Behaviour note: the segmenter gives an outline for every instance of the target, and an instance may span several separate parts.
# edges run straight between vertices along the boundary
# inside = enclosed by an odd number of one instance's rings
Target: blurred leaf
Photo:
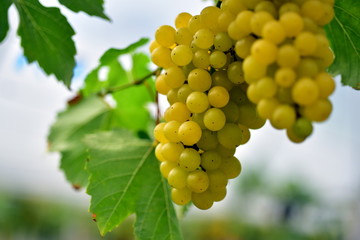
[[[57,79],[63,81],[66,86],[70,87],[72,76],[73,78],[73,70],[75,66],[75,61],[74,56],[76,53],[76,49],[72,37],[75,33],[74,31],[58,8],[51,7],[45,7],[40,4],[38,0],[13,0],[19,13],[20,19],[18,30],[18,34],[21,39],[21,44],[24,50],[24,54],[30,63],[37,61],[42,69],[48,74],[55,74]]]
[[[161,176],[158,170],[159,165],[154,155],[152,143],[151,141],[140,139],[136,137],[128,131],[119,131],[103,132],[86,136],[85,142],[89,148],[90,159],[88,163],[87,168],[90,173],[89,184],[87,191],[91,196],[91,202],[90,211],[96,215],[96,219],[101,235],[105,234],[113,229],[132,213],[136,214],[135,232],[138,239],[144,240],[147,239],[182,239],[174,209],[169,197],[169,191],[166,182]]]
[[[331,23],[326,26],[326,31],[335,55],[335,60],[329,70],[332,74],[341,74],[342,84],[360,89],[360,34],[360,5],[358,0],[348,0],[346,1],[335,1],[334,9],[335,11],[335,16]]]
[[[8,10],[9,8],[12,4],[12,0],[0,0],[0,42],[2,42],[5,38],[9,29],[8,16]]]
[[[104,10],[103,7],[104,1],[102,0],[83,0],[79,1],[67,0],[59,0],[60,3],[65,6],[71,10],[75,12],[79,12],[82,11],[90,15],[91,16],[97,16],[107,20],[111,20],[104,14]]]

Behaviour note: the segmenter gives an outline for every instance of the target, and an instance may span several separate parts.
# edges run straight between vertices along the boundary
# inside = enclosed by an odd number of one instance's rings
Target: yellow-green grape
[[[244,125],[249,128],[252,129],[258,129],[262,127],[265,124],[266,120],[266,119],[261,118],[258,114],[256,110],[256,106],[255,104],[247,103],[245,104],[241,104],[239,107],[239,116],[238,123]]]
[[[234,101],[230,100],[229,100],[227,104],[227,105],[220,109],[224,112],[224,113],[226,117],[226,122],[230,123],[234,123],[238,120],[239,116],[239,110],[237,105]]]
[[[271,42],[264,39],[260,39],[255,41],[251,48],[251,54],[254,58],[257,61],[262,64],[267,65],[268,65],[274,62],[277,58],[277,52],[278,50],[276,45]]]
[[[209,108],[209,101],[208,97],[205,93],[197,91],[194,91],[190,93],[186,100],[186,105],[190,111],[190,112],[195,113],[201,113],[205,111]]]
[[[299,14],[300,12],[300,7],[296,4],[291,2],[287,2],[287,3],[282,4],[280,8],[279,9],[279,15],[281,16],[286,13],[289,12],[294,12]]]
[[[273,16],[270,13],[263,11],[254,13],[251,19],[250,24],[252,32],[258,36],[261,36],[262,34],[262,30],[266,23],[270,22],[270,21],[274,20]]]
[[[241,145],[245,144],[246,143],[250,140],[251,134],[249,128],[244,125],[238,124],[238,127],[241,129],[242,133],[242,140],[240,144]]]
[[[248,56],[244,61],[243,64],[243,68],[244,72],[245,80],[247,83],[250,83],[266,75],[267,66],[266,65],[259,62],[252,56]]]
[[[261,2],[260,2],[256,5],[254,10],[255,12],[259,12],[263,11],[267,12],[273,16],[275,18],[277,18],[278,14],[278,11],[274,3],[270,1],[263,1]]]
[[[168,142],[169,143],[164,143],[161,149],[162,156],[163,156],[166,161],[168,161],[177,162],[181,153],[184,149],[184,147],[182,143]]]
[[[149,52],[152,53],[155,48],[156,50],[156,48],[161,46],[156,40],[152,40],[149,46]]]
[[[155,87],[157,91],[158,92],[163,95],[165,95],[170,91],[171,87],[167,85],[166,81],[165,80],[165,76],[166,75],[162,74],[158,76],[157,77],[155,83]]]
[[[214,33],[210,30],[206,28],[200,28],[194,35],[194,41],[195,45],[201,49],[208,49],[213,45],[214,41]]]
[[[230,98],[229,93],[224,87],[220,86],[213,86],[209,91],[207,96],[209,101],[210,105],[214,107],[220,108],[224,107],[228,103],[229,99]]]
[[[205,151],[205,152],[201,154],[201,166],[207,171],[214,170],[219,168],[222,162],[222,157],[218,152],[214,151]]]
[[[303,111],[304,115],[304,116],[313,121],[320,122],[325,121],[330,115],[332,111],[332,106],[331,102],[327,99],[318,99],[316,102],[311,105],[305,106]]]
[[[199,91],[204,92],[208,90],[211,86],[212,80],[211,76],[209,72],[205,70],[200,68],[196,68],[189,73],[188,78],[187,80],[190,87],[195,91]]]
[[[301,118],[297,119],[292,127],[292,129],[296,136],[300,137],[301,138],[306,138],[311,135],[312,131],[313,131],[313,127],[311,121],[305,118]]]
[[[329,41],[325,35],[321,34],[317,34],[315,35],[317,42],[317,48],[314,54],[316,56],[321,56],[321,52],[327,49],[329,49]]]
[[[179,129],[180,123],[174,120],[172,121],[167,122],[163,129],[164,135],[170,142],[179,142],[178,131],[178,127]]]
[[[244,33],[241,28],[236,22],[237,21],[234,21],[229,24],[227,31],[230,37],[235,40],[238,40],[246,36],[247,34],[248,33]]]
[[[316,82],[309,78],[300,78],[294,85],[292,89],[292,97],[295,102],[301,105],[310,105],[312,104],[318,99],[319,95],[319,90],[317,85]]]
[[[187,177],[187,186],[192,192],[199,193],[205,192],[208,188],[209,184],[209,178],[206,172],[205,172],[201,170],[196,170],[194,171],[189,173]]]
[[[257,103],[262,99],[261,93],[258,89],[257,86],[257,82],[250,84],[248,88],[247,89],[247,96],[248,98],[251,102],[256,104]]]
[[[192,114],[191,119],[191,120],[195,122],[199,125],[201,129],[206,129],[206,127],[203,121],[204,116],[205,112],[201,113],[196,113]]]
[[[173,88],[169,90],[167,94],[167,99],[170,104],[171,105],[177,102],[178,102],[177,94],[178,92],[178,88]]]
[[[187,188],[178,189],[176,188],[172,188],[171,193],[171,197],[173,202],[178,205],[184,205],[190,202],[191,200],[191,191]]]
[[[236,150],[236,148],[230,149],[225,147],[220,144],[219,144],[216,150],[216,151],[220,153],[220,154],[223,158],[227,158],[233,156],[235,154]]]
[[[228,179],[232,179],[235,178],[240,175],[242,168],[240,161],[234,156],[231,156],[233,157],[223,159],[221,164],[220,169],[226,176]]]
[[[223,52],[227,51],[232,47],[233,43],[233,41],[226,32],[220,32],[216,34],[214,38],[214,45],[215,49]]]
[[[323,5],[324,5],[321,1],[315,0],[309,0],[305,2],[304,2],[301,7],[301,14],[305,17],[307,17],[315,21],[319,20],[323,15],[324,14],[324,10]]]
[[[205,128],[202,132],[202,135],[200,139],[197,144],[198,147],[203,150],[206,151],[212,150],[217,148],[218,144],[217,136],[216,132],[211,131],[206,129]]]
[[[242,62],[238,61],[234,61],[228,66],[227,73],[228,78],[232,83],[237,84],[237,85],[242,83],[245,81],[244,78],[244,73],[243,66]]]
[[[287,67],[282,67],[277,70],[275,74],[275,80],[276,84],[282,87],[289,87],[293,85],[296,79],[296,75],[295,71],[291,68]]]
[[[321,28],[312,20],[308,18],[303,18],[304,25],[303,30],[305,32],[310,32],[315,34],[318,33]]]
[[[179,66],[184,66],[190,63],[193,57],[193,55],[192,51],[189,46],[185,45],[177,45],[171,52],[171,58],[174,63]]]
[[[194,205],[198,208],[202,210],[206,210],[212,207],[213,203],[213,201],[211,197],[212,196],[210,192],[208,191],[204,191],[206,192],[198,193],[193,192],[192,195],[192,201]]]
[[[237,16],[228,10],[223,10],[220,14],[217,20],[218,22],[218,30],[222,32],[227,32],[228,27],[230,23],[234,21],[236,17]]]
[[[298,51],[293,45],[288,44],[282,46],[278,49],[277,62],[278,65],[282,67],[295,68],[293,67],[297,66],[300,61],[300,55]]]
[[[283,26],[280,22],[273,20],[274,21],[270,21],[265,24],[262,30],[262,35],[264,39],[275,44],[279,44],[283,42],[285,40],[286,36],[285,30]]]
[[[198,68],[207,69],[209,67],[210,63],[210,55],[207,50],[201,49],[199,50],[198,50],[194,53],[192,61],[193,65]]]
[[[246,8],[241,1],[235,0],[226,0],[225,2],[224,0],[221,6],[221,9],[224,11],[228,10],[232,12],[234,14],[236,14],[245,10],[246,10]]]
[[[155,148],[155,155],[157,159],[161,162],[165,161],[167,160],[163,157],[162,152],[162,146],[165,144],[163,143],[158,143],[156,147]]]
[[[228,79],[227,75],[227,71],[225,70],[220,70],[215,72],[211,75],[212,79],[212,86],[220,86],[224,87],[227,91],[229,91],[233,88],[234,84]]]
[[[226,187],[223,188],[216,191],[210,191],[212,200],[217,202],[223,200],[226,196],[227,192]]]
[[[189,87],[189,85],[187,84],[182,85],[178,90],[177,93],[177,99],[181,102],[186,103],[186,100],[190,93],[194,91]]]
[[[239,145],[241,144],[243,135],[242,136],[242,131],[237,124],[231,123],[226,123],[224,127],[218,131],[217,136],[219,143],[225,147],[230,149],[235,148]]]
[[[287,104],[293,104],[294,102],[292,96],[292,88],[290,88],[278,87],[278,91],[277,92],[276,97],[279,101],[279,102]]]
[[[230,99],[236,103],[238,105],[240,105],[244,103],[248,102],[248,99],[245,92],[239,87],[234,87],[230,92]]]
[[[188,28],[184,27],[177,29],[176,33],[175,34],[175,42],[180,45],[186,45],[190,46],[191,43],[193,39],[193,35]]]
[[[296,69],[296,74],[297,72],[298,77],[315,77],[319,72],[319,67],[317,63],[314,59],[310,58],[302,58],[299,63]]]
[[[168,182],[171,187],[179,189],[185,188],[187,183],[188,172],[183,169],[180,167],[175,167],[169,172],[168,177]]]
[[[268,77],[263,77],[265,78],[261,78],[256,84],[257,90],[259,92],[261,96],[266,98],[275,96],[275,95],[277,91],[277,86],[275,82],[272,78]]]
[[[200,17],[201,21],[205,28],[207,28],[213,30],[217,30],[217,20],[221,12],[222,11],[218,8],[214,6],[208,6],[201,10]]]
[[[165,81],[168,86],[172,88],[178,88],[182,86],[184,84],[185,80],[185,76],[181,68],[174,66],[165,69]]]
[[[179,165],[175,162],[169,161],[162,161],[160,165],[160,171],[163,177],[167,179],[169,174],[171,170],[178,166]]]
[[[240,58],[244,59],[250,55],[251,51],[251,47],[256,40],[253,36],[249,35],[236,41],[235,46],[235,52]]]
[[[172,27],[168,25],[162,25],[156,30],[155,34],[155,38],[156,40],[161,46],[169,48],[175,44],[175,29]]]
[[[197,143],[201,137],[202,132],[200,127],[196,122],[192,121],[186,121],[180,125],[178,132],[180,141],[185,145],[191,146]]]
[[[295,134],[292,128],[288,128],[287,130],[286,128],[286,132],[288,139],[294,143],[300,143],[304,141],[305,139],[306,138],[301,138]]]
[[[228,179],[224,172],[219,169],[215,169],[217,170],[207,171],[207,172],[209,179],[209,185],[208,189],[211,191],[215,191],[219,190],[223,188],[227,185],[228,181]]]
[[[200,15],[195,15],[191,17],[188,23],[188,27],[191,33],[194,34],[200,29],[204,27],[201,21]]]
[[[292,106],[285,104],[280,104],[282,105],[278,105],[275,109],[270,120],[271,123],[273,127],[275,127],[277,129],[283,129],[290,128],[294,123],[296,119],[296,114],[295,110]]]
[[[165,68],[169,67],[174,65],[174,64],[171,59],[171,53],[170,49],[162,46],[160,46],[156,48],[151,52],[151,59],[154,64],[160,67]]]
[[[317,53],[317,56],[320,57],[320,61],[319,61],[321,68],[325,69],[326,68],[330,66],[333,62],[335,57],[334,54],[330,48],[329,48],[324,49],[324,50]]]
[[[280,104],[277,98],[262,98],[258,103],[256,107],[257,112],[261,118],[266,119],[270,119],[274,111],[279,104]]]
[[[294,45],[302,56],[306,56],[310,55],[314,53],[317,47],[317,40],[314,34],[313,34],[309,32],[303,32],[296,36],[296,37],[294,41]]]
[[[164,132],[164,128],[166,124],[167,123],[163,122],[158,124],[157,124],[154,129],[153,133],[156,140],[162,143],[166,143],[170,141],[165,137]]]
[[[179,166],[186,170],[187,171],[191,172],[198,168],[201,162],[201,158],[199,153],[194,149],[190,148],[185,148],[180,155],[179,160]]]
[[[213,68],[218,69],[224,67],[227,61],[227,57],[224,52],[216,50],[210,54],[209,60],[210,64]]]
[[[190,19],[193,16],[189,13],[185,12],[182,12],[178,14],[175,19],[175,27],[178,29],[183,28],[188,26],[188,23]]]
[[[234,26],[238,27],[238,30],[240,34],[240,38],[235,40],[238,40],[248,35],[252,32],[251,23],[251,21],[254,15],[254,12],[246,10],[241,12],[236,16],[236,17]]]
[[[302,17],[297,13],[295,12],[288,12],[283,14],[282,14],[280,18],[280,22],[283,26],[288,37],[293,37],[299,34],[303,29],[304,25]]]
[[[323,98],[326,98],[332,94],[335,89],[335,82],[331,75],[326,72],[321,72],[316,76],[315,81],[318,87],[319,92],[319,96]]]
[[[323,14],[321,18],[316,21],[320,26],[323,26],[331,22],[335,15],[333,6],[328,4],[323,4]]]
[[[217,131],[224,127],[226,120],[225,113],[224,115],[223,111],[217,108],[210,108],[205,112],[203,120],[204,124],[206,127],[208,129],[212,131]]]
[[[176,102],[169,107],[169,117],[167,121],[169,121],[174,120],[179,122],[182,123],[189,119],[191,114],[191,112],[190,112],[185,104],[181,102]]]
[[[183,71],[186,77],[187,76],[188,76],[191,71],[195,69],[195,65],[194,67],[193,63],[189,63],[188,65],[182,67]]]

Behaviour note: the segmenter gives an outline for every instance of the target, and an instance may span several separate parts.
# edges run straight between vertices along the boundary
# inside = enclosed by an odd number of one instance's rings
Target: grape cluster
[[[175,204],[184,205],[191,201],[200,209],[209,209],[215,201],[220,201],[225,197],[228,180],[237,177],[241,171],[241,164],[234,154],[237,146],[244,144],[250,140],[250,129],[262,128],[268,118],[276,129],[286,129],[290,141],[301,142],[312,133],[312,121],[323,121],[329,116],[332,107],[328,97],[333,91],[335,86],[333,79],[325,70],[333,61],[333,55],[322,27],[330,21],[334,15],[333,0],[224,0],[216,6],[205,7],[198,16],[183,12],[175,18],[175,27],[168,25],[160,26],[155,33],[155,37],[150,46],[152,62],[163,69],[156,79],[156,89],[161,94],[166,95],[170,105],[164,113],[165,122],[159,123],[154,130],[154,135],[158,143],[154,153],[160,162],[160,171],[172,187],[171,196]]]

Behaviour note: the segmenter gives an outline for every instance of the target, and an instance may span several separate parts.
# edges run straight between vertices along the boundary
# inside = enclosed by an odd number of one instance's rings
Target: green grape
[[[177,102],[178,102],[177,94],[178,92],[178,88],[173,88],[169,90],[167,94],[167,99],[168,101],[171,105]]]
[[[195,52],[192,61],[193,65],[198,68],[207,69],[209,67],[210,63],[210,56],[207,50],[200,49]]]
[[[292,45],[286,44],[288,45],[284,45],[279,48],[277,58],[277,64],[282,67],[292,68],[296,66],[297,66],[300,61],[300,55],[297,49]]]
[[[222,157],[218,152],[214,151],[205,151],[205,152],[201,154],[201,166],[207,171],[214,170],[219,168],[222,162]]]
[[[281,23],[277,21],[273,20],[275,21],[270,21],[265,24],[262,30],[262,35],[264,39],[275,44],[279,44],[283,42],[285,40],[286,36],[285,30]]]
[[[227,56],[221,51],[216,50],[211,53],[209,58],[210,66],[211,66],[216,69],[220,69],[220,68],[224,67],[227,61]]]
[[[236,84],[240,84],[244,82],[244,75],[243,66],[242,62],[238,61],[234,61],[228,66],[227,73],[228,78],[232,83]]]
[[[179,122],[182,123],[189,119],[191,114],[191,112],[190,112],[185,104],[181,102],[177,102],[173,104],[172,104],[169,109],[169,117],[167,121],[169,121],[174,120]]]
[[[260,100],[256,107],[257,112],[261,118],[266,119],[270,119],[273,113],[276,108],[280,103],[279,102],[276,98],[264,98]]]
[[[240,37],[234,40],[239,40],[244,37],[245,37],[251,33],[252,32],[251,23],[254,13],[251,11],[246,10],[241,12],[236,16],[235,23],[238,28],[238,30],[236,30],[240,32]],[[231,37],[230,33],[229,34]]]
[[[316,22],[321,26],[323,26],[331,22],[332,19],[334,18],[335,14],[333,6],[328,4],[323,4],[323,14]]]
[[[218,30],[222,32],[227,32],[228,27],[230,23],[234,21],[236,17],[237,16],[228,10],[222,10],[217,20],[218,22],[217,27],[218,25]]]
[[[214,38],[214,45],[215,49],[223,52],[227,51],[232,47],[233,43],[233,41],[226,32],[220,32],[216,34]]]
[[[180,155],[179,160],[179,166],[186,170],[190,172],[195,170],[199,167],[201,160],[200,154],[194,149],[190,148],[185,148]]]
[[[234,101],[230,100],[229,101],[226,106],[220,109],[224,112],[226,118],[226,122],[230,123],[234,123],[238,120],[239,116],[239,110],[237,105]]]
[[[260,95],[261,96],[266,98],[275,96],[275,95],[277,91],[277,86],[275,82],[272,78],[268,77],[264,77],[259,80],[258,81],[256,84],[257,90],[259,91]]]
[[[295,110],[292,106],[285,104],[280,104],[282,105],[278,105],[275,109],[270,120],[271,123],[274,128],[279,129],[283,129],[290,128],[294,123],[296,119],[296,114]]]
[[[316,82],[309,78],[300,78],[294,85],[292,89],[292,97],[296,103],[300,104],[301,105],[310,105],[312,104],[318,99],[319,95],[319,90],[317,85]]]
[[[211,106],[215,107],[220,108],[224,107],[228,102],[230,97],[229,94],[229,93],[224,87],[220,86],[213,86],[209,91],[207,96],[208,98],[208,100]]]
[[[193,63],[189,63],[188,65],[182,67],[183,71],[186,77],[187,76],[188,76],[191,71],[195,69],[195,65],[194,67]]]
[[[302,58],[299,63],[296,69],[296,70],[298,77],[315,77],[319,72],[319,67],[317,63],[314,59],[310,58]]]
[[[236,15],[237,14],[242,11],[246,10],[246,8],[242,3],[241,1],[235,0],[227,0],[222,2],[221,9],[224,11],[228,10],[234,14]]]
[[[172,188],[171,193],[171,197],[173,202],[178,205],[185,205],[191,201],[191,191],[187,188],[178,189],[176,188]]]
[[[270,1],[262,1],[257,4],[254,10],[256,12],[260,12],[264,11],[269,13],[270,14],[275,18],[277,18],[278,14],[278,11],[274,3]]]
[[[230,149],[235,148],[239,145],[241,144],[243,135],[242,136],[242,131],[237,124],[231,123],[226,123],[224,127],[218,131],[217,136],[219,143],[225,147],[229,148]]]
[[[327,99],[318,99],[316,102],[311,105],[305,106],[304,109],[304,116],[308,118],[309,120],[319,122],[325,121],[330,115],[332,111],[332,106],[331,102]]]
[[[267,65],[268,65],[276,61],[277,57],[277,52],[278,50],[276,45],[271,42],[264,39],[260,39],[255,41],[251,48],[251,54],[256,61],[262,64]]]
[[[171,53],[170,49],[167,48],[162,46],[160,46],[156,48],[151,52],[151,61],[156,65],[163,68],[167,68],[173,66],[174,64],[171,59]]]
[[[220,144],[218,144],[218,146],[216,150],[223,158],[227,158],[233,156],[235,154],[236,150],[236,148],[234,148],[230,149],[225,147]]]
[[[164,132],[164,128],[166,124],[167,123],[163,122],[158,124],[157,124],[154,129],[153,133],[156,140],[162,143],[166,143],[170,141],[165,137]]]
[[[192,51],[189,46],[185,45],[177,45],[171,52],[171,58],[174,63],[179,66],[184,66],[188,64],[192,61],[193,56]]]
[[[293,126],[292,125],[292,129],[295,135],[301,138],[306,138],[311,135],[312,131],[313,131],[313,127],[311,121],[305,118],[298,118],[295,122]]]
[[[279,101],[279,102],[287,104],[293,104],[294,102],[292,98],[292,94],[291,92],[292,88],[290,88],[278,87],[278,90],[276,96]]]
[[[227,192],[226,187],[219,189],[216,191],[210,191],[212,200],[214,201],[218,201],[216,202],[223,200],[226,196]]]
[[[228,179],[232,179],[235,178],[240,175],[242,168],[240,161],[235,157],[233,155],[232,157],[223,159],[223,160],[220,166],[220,170],[225,174]]]
[[[178,131],[178,127],[179,129],[180,123],[174,120],[172,121],[167,122],[163,129],[164,135],[170,142],[179,142]]]
[[[197,193],[193,192],[192,195],[192,201],[194,205],[198,208],[202,210],[206,210],[212,207],[213,203],[213,201],[211,197],[212,196],[210,192],[209,191],[205,191],[207,192]]]
[[[178,14],[175,19],[175,27],[178,29],[183,28],[188,26],[188,23],[190,19],[193,16],[189,13],[185,12],[182,12]]]
[[[201,113],[196,113],[192,114],[191,120],[195,122],[199,125],[201,129],[206,129],[206,125],[205,127],[203,120],[205,112]]]
[[[155,34],[155,38],[156,40],[161,46],[169,48],[175,44],[175,29],[172,27],[168,25],[162,25],[156,30]]]
[[[200,15],[195,15],[191,17],[188,23],[188,27],[191,33],[194,34],[200,29],[204,27],[201,21]]]
[[[283,14],[282,14],[280,18],[280,22],[283,26],[288,37],[293,37],[297,35],[303,30],[304,24],[302,17],[297,13],[295,12],[287,12]]]
[[[294,45],[299,52],[301,56],[307,56],[313,54],[317,48],[317,40],[314,34],[313,34],[309,32],[303,32],[296,36],[296,37],[294,41]]]
[[[300,9],[298,5],[296,4],[291,2],[287,2],[287,3],[282,4],[280,8],[279,9],[279,15],[282,16],[284,14],[288,12],[294,12],[299,14],[300,13]]]
[[[319,32],[320,29],[318,25],[312,20],[308,18],[303,18],[304,26],[303,31],[306,32],[310,32],[315,34]]]
[[[266,75],[267,66],[266,65],[259,62],[252,56],[248,56],[244,61],[243,64],[243,68],[244,72],[245,80],[247,83],[251,83],[251,82],[260,78]]]
[[[235,48],[235,52],[240,58],[244,59],[250,55],[251,51],[251,47],[256,40],[253,36],[249,35],[236,41]]]
[[[197,91],[193,91],[195,92],[190,93],[186,100],[186,105],[190,111],[190,112],[195,113],[201,113],[205,111],[209,108],[209,102],[208,97],[205,93]]]
[[[319,96],[323,98],[326,98],[332,94],[335,89],[335,82],[331,75],[326,72],[321,72],[316,76],[315,81],[318,87],[319,92]]]
[[[149,52],[152,53],[156,48],[161,46],[156,40],[152,40],[149,47]]]
[[[186,121],[180,125],[178,132],[180,141],[185,145],[191,146],[197,143],[201,137],[202,132],[200,127],[196,122],[192,121]]]
[[[221,12],[222,11],[218,8],[214,6],[208,6],[208,7],[203,8],[200,14],[201,21],[205,28],[207,28],[213,30],[217,30],[217,20]]]
[[[247,94],[248,98],[251,102],[256,104],[257,103],[262,99],[261,93],[257,87],[257,82],[250,84],[248,88],[247,89]]]
[[[204,28],[200,28],[194,35],[194,41],[195,45],[201,49],[208,49],[213,45],[214,41],[214,34],[211,30]]]
[[[217,191],[223,188],[227,185],[228,181],[228,179],[224,172],[222,170],[218,169],[215,170],[209,171],[207,171],[207,172],[209,180],[209,185],[208,189],[211,191]]]
[[[171,187],[179,189],[185,188],[186,186],[188,174],[189,173],[180,167],[175,167],[169,172],[168,177],[168,182]]]
[[[324,13],[323,3],[317,0],[309,0],[305,2],[304,2],[301,7],[301,14],[305,17],[309,18],[315,21],[319,20],[323,15]]]
[[[295,143],[300,143],[304,141],[305,139],[306,138],[301,138],[294,133],[293,128],[288,128],[287,130],[286,128],[286,133],[289,140]]]
[[[277,70],[275,74],[275,83],[281,87],[289,87],[293,85],[296,79],[296,74],[292,68],[286,67],[282,67]]]
[[[226,120],[225,115],[222,110],[221,110],[217,108],[209,108],[205,113],[203,120],[204,124],[206,127],[208,129],[212,131],[217,131],[221,129],[225,124]]]
[[[167,160],[163,157],[162,152],[162,146],[165,144],[163,143],[158,143],[156,147],[155,148],[155,155],[157,159],[161,162],[165,161]]]
[[[178,89],[177,94],[177,99],[181,102],[186,103],[186,100],[190,93],[194,92],[193,91],[189,86],[188,84],[185,84],[183,85]]]
[[[200,139],[197,144],[198,147],[203,150],[206,151],[212,150],[217,148],[218,144],[217,136],[216,132],[211,131],[206,129],[205,128],[202,132],[202,135]]]
[[[199,91],[204,92],[208,90],[211,86],[212,80],[211,75],[205,70],[200,68],[196,68],[189,73],[188,78],[188,83],[191,88],[195,91]]]
[[[240,144],[241,145],[245,144],[246,143],[250,140],[251,134],[249,128],[244,125],[238,124],[238,127],[241,129],[242,133],[242,140]]]
[[[160,171],[163,177],[167,179],[169,174],[171,170],[178,166],[179,165],[175,162],[169,161],[162,161],[160,165]]]
[[[229,91],[233,88],[234,84],[228,79],[227,75],[227,71],[225,70],[220,70],[215,72],[211,75],[212,79],[212,86],[220,86],[224,87],[227,91]]]
[[[164,143],[161,149],[162,156],[163,156],[166,161],[178,162],[180,154],[184,149],[184,148],[183,144],[179,143],[171,142],[167,142],[169,143]]]
[[[189,173],[187,177],[187,186],[192,192],[196,193],[200,193],[204,192],[208,189],[209,183],[209,178],[206,172],[205,172],[201,170],[196,170],[194,171]]]
[[[182,86],[184,84],[185,80],[185,76],[181,68],[174,66],[165,69],[165,81],[168,86],[172,88],[178,88]]]
[[[273,16],[269,13],[264,11],[259,11],[261,12],[255,12],[250,21],[250,24],[252,32],[258,36],[262,36],[262,30],[266,23],[270,22],[270,21],[274,20]]]
[[[165,76],[164,74],[160,74],[156,79],[155,84],[156,91],[163,95],[165,95],[170,91],[171,87],[167,85],[166,81],[165,80]]]
[[[240,27],[236,22],[237,21],[234,21],[230,23],[227,30],[228,34],[232,39],[237,40],[238,40],[248,35],[247,34],[242,31],[241,25]]]
[[[230,92],[230,99],[236,103],[238,105],[240,105],[244,103],[248,102],[248,99],[245,92],[239,87],[234,87]]]
[[[185,27],[184,27],[177,29],[177,30],[175,34],[175,42],[180,45],[186,45],[190,46],[191,43],[193,39],[193,36],[189,29]]]
[[[249,103],[245,103],[247,104],[241,104],[239,107],[239,116],[238,123],[246,126],[247,127],[251,129],[258,129],[262,127],[265,124],[266,120],[260,117],[257,112],[256,109],[256,105]]]

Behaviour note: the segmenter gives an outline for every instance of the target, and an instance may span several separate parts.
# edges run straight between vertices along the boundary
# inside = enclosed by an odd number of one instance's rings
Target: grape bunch
[[[172,188],[171,196],[174,203],[184,205],[191,201],[198,209],[208,209],[216,202],[225,198],[228,181],[238,176],[241,171],[241,163],[234,155],[237,147],[248,142],[250,138],[250,129],[260,129],[268,119],[276,129],[286,129],[289,139],[294,142],[301,142],[311,134],[313,121],[324,121],[330,114],[332,107],[328,98],[335,88],[334,79],[324,70],[333,62],[333,55],[322,27],[334,17],[333,0],[222,0],[215,6],[205,7],[197,16],[184,12],[175,17],[175,27],[168,25],[160,26],[155,33],[155,38],[150,45],[151,58],[153,63],[162,69],[155,82],[157,92],[167,96],[169,106],[164,113],[164,122],[158,123],[154,130],[154,136],[158,143],[154,153],[160,162],[160,171]]]

